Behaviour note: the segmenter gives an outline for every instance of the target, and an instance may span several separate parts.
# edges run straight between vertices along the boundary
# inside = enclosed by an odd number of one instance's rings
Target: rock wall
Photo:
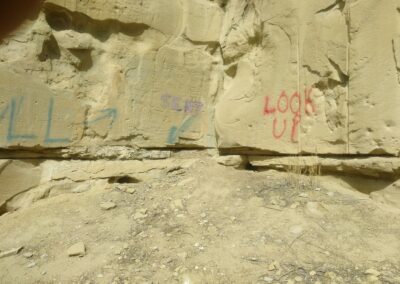
[[[95,156],[108,147],[145,148],[208,148],[229,149],[234,152],[342,154],[383,154],[398,155],[400,142],[400,60],[399,1],[341,0],[280,1],[276,0],[134,0],[105,1],[47,0],[37,18],[29,22],[0,43],[0,147],[8,150],[25,149],[36,151],[62,148],[72,152],[79,148],[99,148],[91,154]]]

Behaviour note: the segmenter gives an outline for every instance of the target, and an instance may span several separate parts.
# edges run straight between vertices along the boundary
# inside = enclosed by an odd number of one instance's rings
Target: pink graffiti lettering
[[[291,142],[296,143],[298,142],[298,131],[302,118],[302,114],[310,116],[316,112],[316,107],[312,98],[312,88],[306,88],[303,97],[299,92],[295,92],[289,97],[285,91],[282,91],[275,104],[269,95],[264,98],[264,102],[263,115],[266,117],[273,116],[272,134],[275,139],[279,140],[285,135],[287,128],[287,120],[280,117],[285,114],[292,114],[293,116],[291,123],[290,136]]]

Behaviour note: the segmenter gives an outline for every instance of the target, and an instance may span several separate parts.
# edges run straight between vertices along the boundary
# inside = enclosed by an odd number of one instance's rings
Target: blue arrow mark
[[[86,127],[87,126],[106,119],[110,119],[110,124],[109,128],[111,128],[115,121],[118,113],[117,109],[113,108],[108,108],[103,110],[100,111],[101,115],[92,120],[87,120],[85,123]]]

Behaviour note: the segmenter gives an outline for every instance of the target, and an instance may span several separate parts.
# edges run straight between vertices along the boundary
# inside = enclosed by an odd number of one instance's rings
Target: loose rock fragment
[[[23,255],[25,258],[29,258],[33,257],[33,253],[31,252],[26,252],[28,253],[24,253]]]
[[[219,164],[230,167],[239,168],[245,166],[248,161],[246,157],[237,155],[233,155],[229,156],[223,156],[215,157],[215,159],[217,162]]]
[[[263,280],[267,283],[272,283],[273,282],[273,278],[269,277],[264,277]]]
[[[27,267],[28,268],[32,268],[37,265],[36,264],[35,262],[34,262],[32,262],[28,264]]]
[[[147,217],[147,209],[139,209],[141,210],[137,210],[133,217],[136,220],[143,219]]]
[[[115,203],[111,202],[104,202],[100,204],[101,209],[106,210],[110,210],[115,208],[118,206]]]
[[[86,253],[86,248],[83,242],[78,242],[70,247],[67,252],[68,254],[68,256],[72,257],[76,256],[83,257]]]
[[[9,256],[16,255],[23,249],[22,245],[21,247],[13,248],[9,250],[2,252],[0,252],[0,258],[4,258]]]
[[[366,269],[365,274],[375,276],[377,277],[381,275],[381,273],[375,269],[371,268],[367,270]]]
[[[182,210],[184,209],[184,207],[183,203],[181,199],[176,199],[178,200],[175,200],[171,203],[172,207],[177,209]]]
[[[125,191],[130,194],[134,194],[136,191],[137,190],[133,188],[129,188]]]
[[[299,276],[296,276],[295,279],[296,282],[300,282],[303,281],[303,278]]]

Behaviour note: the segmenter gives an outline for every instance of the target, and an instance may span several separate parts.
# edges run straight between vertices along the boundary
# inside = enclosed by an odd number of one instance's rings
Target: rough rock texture
[[[367,177],[389,179],[397,179],[400,175],[400,162],[398,158],[384,157],[352,158],[325,158],[314,156],[272,157],[252,156],[248,158],[250,163],[253,167],[282,170],[286,170],[292,166],[302,168],[319,167],[322,172],[329,173],[345,173]]]
[[[14,160],[15,161],[5,160],[0,160],[0,215],[6,211],[6,202],[15,196],[19,194],[27,191],[36,187],[40,185],[41,174],[40,170],[32,163]]]
[[[106,161],[102,160],[94,161],[75,161],[29,160],[0,160],[0,215],[6,212],[28,207],[37,201],[45,198],[67,193],[80,193],[88,191],[92,189],[107,187],[111,185],[130,185],[145,181],[151,178],[160,177],[167,173],[181,170],[189,167],[197,160],[193,159],[164,159],[166,160],[149,161]]]
[[[47,0],[35,20],[30,21],[0,43],[0,135],[0,146],[4,148],[21,147],[40,151],[51,148],[66,148],[74,152],[74,147],[111,147],[167,148],[176,147],[258,150],[265,153],[370,154],[399,154],[400,122],[397,114],[400,77],[399,5],[397,1],[315,0],[310,1],[246,0],[213,1],[197,0],[105,1]]]

